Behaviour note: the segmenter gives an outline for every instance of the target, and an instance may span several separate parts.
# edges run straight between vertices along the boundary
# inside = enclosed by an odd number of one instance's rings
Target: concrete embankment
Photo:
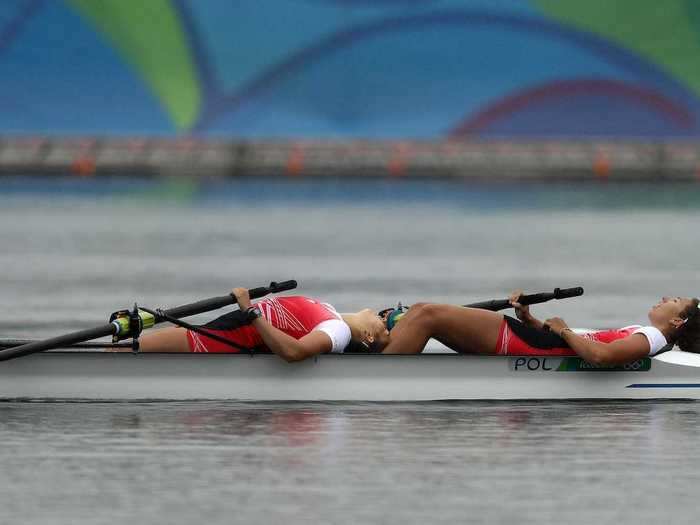
[[[423,142],[419,141],[260,141],[206,140],[195,138],[63,138],[24,136],[0,138],[0,174],[110,175],[142,173],[152,175],[212,176],[371,177],[431,177],[506,180],[531,180],[554,179],[577,180],[700,180],[700,142],[671,142],[551,140],[512,141],[508,140]]]

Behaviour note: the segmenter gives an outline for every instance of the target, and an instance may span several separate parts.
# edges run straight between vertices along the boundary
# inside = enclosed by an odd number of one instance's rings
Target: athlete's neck
[[[671,341],[673,335],[675,331],[673,327],[668,325],[667,323],[651,323],[656,328],[663,334],[667,341]]]
[[[350,328],[351,334],[351,339],[355,341],[363,341],[363,325],[360,314],[355,313],[345,313],[341,314],[342,318]]]

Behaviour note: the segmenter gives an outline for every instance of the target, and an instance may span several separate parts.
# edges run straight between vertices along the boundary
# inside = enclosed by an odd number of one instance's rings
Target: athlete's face
[[[381,351],[389,344],[389,332],[386,327],[385,319],[383,319],[370,309],[367,309],[362,311],[367,323],[367,329],[369,336],[369,343],[374,351]]]
[[[652,324],[656,326],[659,325],[663,326],[670,325],[676,328],[684,322],[681,315],[686,308],[692,304],[691,298],[677,297],[668,297],[664,296],[657,304],[652,307],[648,313],[648,317]]]
[[[375,314],[375,316],[378,322],[376,326],[375,341],[373,346],[376,351],[381,351],[389,344],[390,340],[390,333],[386,326],[385,322]]]

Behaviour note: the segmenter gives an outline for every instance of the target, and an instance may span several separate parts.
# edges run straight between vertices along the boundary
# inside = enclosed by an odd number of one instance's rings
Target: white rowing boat
[[[647,358],[614,370],[594,368],[576,357],[511,357],[444,354],[401,355],[329,354],[290,365],[275,355],[195,354],[138,354],[91,351],[44,352],[5,362],[0,367],[0,399],[101,400],[190,400],[319,401],[376,401],[594,399],[700,399],[700,356],[675,350],[653,358]]]
[[[291,365],[272,354],[131,353],[84,350],[89,347],[111,345],[103,343],[84,343],[107,335],[119,340],[138,337],[142,330],[166,321],[182,324],[180,318],[218,309],[236,302],[236,297],[229,295],[210,298],[167,310],[134,309],[117,311],[106,324],[40,341],[0,341],[0,400],[241,400],[266,401],[382,401],[582,399],[700,399],[700,356],[675,350],[616,368],[595,368],[577,357],[513,357],[461,355],[441,352],[415,355],[347,354],[326,354]],[[582,295],[584,289],[577,287],[519,297],[520,304],[532,304]],[[296,281],[285,281],[249,290],[252,298],[296,288]],[[508,299],[474,303],[468,306],[497,311],[511,306]],[[54,349],[78,346],[83,350],[59,351]]]

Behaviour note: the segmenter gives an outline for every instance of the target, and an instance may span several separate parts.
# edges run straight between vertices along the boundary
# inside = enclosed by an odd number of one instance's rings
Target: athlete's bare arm
[[[621,365],[632,362],[647,356],[650,351],[650,345],[645,335],[639,333],[608,343],[599,342],[584,337],[573,332],[561,318],[553,318],[545,321],[544,325],[558,334],[565,340],[569,347],[588,363],[600,366],[610,366]]]
[[[266,347],[274,353],[289,362],[293,362],[300,361],[318,354],[329,352],[332,348],[332,342],[330,337],[326,333],[319,331],[314,331],[298,340],[276,328],[263,318],[261,317],[251,322],[260,335]]]
[[[329,352],[332,348],[331,338],[323,332],[313,331],[300,339],[296,339],[278,329],[260,316],[252,322],[267,348],[274,353],[289,362],[299,361],[318,354]],[[234,288],[233,293],[241,310],[246,310],[252,305],[246,288]]]
[[[524,294],[523,290],[518,289],[511,293],[509,299],[511,304],[515,310],[516,317],[523,323],[537,329],[543,329],[543,322],[534,317],[530,312],[528,305],[523,305],[518,302],[519,297]]]

